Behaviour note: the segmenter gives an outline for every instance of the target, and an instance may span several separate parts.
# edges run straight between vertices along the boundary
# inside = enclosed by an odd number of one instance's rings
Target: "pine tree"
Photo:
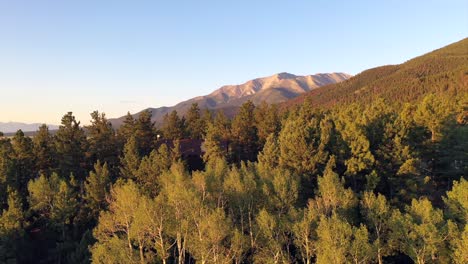
[[[134,135],[137,141],[138,147],[139,152],[141,156],[147,156],[153,150],[154,142],[156,138],[154,124],[151,120],[152,116],[152,111],[146,110],[139,114],[138,118],[135,123],[135,128]]]
[[[267,138],[262,151],[258,154],[258,163],[260,170],[270,170],[279,166],[280,152],[278,140],[277,136],[273,133],[272,133]]]
[[[112,124],[108,121],[104,113],[99,113],[98,111],[94,111],[91,115],[91,125],[86,126],[89,145],[87,155],[90,160],[93,164],[98,160],[104,163],[106,163],[112,168],[117,165],[117,159],[118,147],[114,129],[112,128]]]
[[[264,102],[255,108],[255,121],[256,127],[258,132],[259,146],[263,146],[270,135],[273,134],[277,136],[280,131],[281,127],[281,122],[280,117],[278,111],[278,105],[269,105],[265,102]]]
[[[8,189],[8,198],[7,209],[4,209],[0,217],[0,262],[9,263],[13,263],[21,261],[21,241],[25,234],[24,230],[26,217],[23,211],[23,205],[18,192],[12,189]]]
[[[219,158],[226,158],[227,154],[227,152],[222,146],[223,142],[222,140],[222,136],[213,124],[208,124],[207,130],[204,142],[202,147],[203,147],[204,152],[203,159],[206,163],[212,161],[213,161]]]
[[[13,186],[15,180],[14,165],[14,152],[13,148],[9,139],[0,139],[0,200],[1,204],[5,204],[7,199],[7,192],[8,186]]]
[[[28,181],[36,175],[36,170],[35,159],[33,149],[33,144],[31,138],[25,137],[24,133],[19,129],[13,138],[12,143],[14,154],[14,164],[15,162],[14,171],[14,182],[12,186],[23,194],[26,192],[26,186]]]
[[[59,168],[61,176],[66,177],[71,174],[72,174],[79,178],[84,177],[86,168],[85,159],[85,151],[87,147],[87,143],[85,134],[82,128],[80,128],[80,122],[77,122],[71,112],[69,112],[63,116],[61,125],[56,135],[56,148],[58,156],[60,157],[59,162]]]
[[[123,155],[120,159],[120,174],[123,178],[130,179],[136,179],[136,175],[137,175],[141,160],[138,150],[136,139],[133,135],[125,145],[124,148]]]
[[[58,159],[54,143],[54,140],[50,133],[47,125],[44,124],[39,127],[39,129],[33,139],[34,149],[34,155],[36,158],[36,169],[40,172],[48,174],[57,169]]]
[[[197,103],[193,103],[192,105],[186,114],[186,118],[187,130],[186,134],[187,134],[189,138],[194,139],[202,139],[204,135],[205,131],[205,125],[204,121],[201,116],[200,109]]]
[[[99,160],[94,164],[94,171],[91,171],[86,179],[84,186],[85,193],[84,196],[84,200],[86,201],[86,205],[90,210],[93,217],[96,218],[99,214],[100,211],[106,208],[106,198],[110,185],[110,177],[108,168],[107,163],[102,164]]]
[[[158,178],[162,175],[161,174],[169,169],[172,163],[172,159],[171,154],[167,148],[166,144],[162,144],[158,150],[154,150],[147,156],[142,159],[136,174],[136,182],[139,183],[145,193],[154,197],[158,194],[160,190]]]
[[[128,111],[122,124],[119,128],[117,132],[117,136],[119,139],[121,145],[123,145],[130,139],[132,135],[136,135],[135,134],[136,125],[135,127],[136,122],[134,118],[130,113]]]
[[[169,139],[175,140],[178,139],[182,139],[184,138],[185,130],[185,125],[183,121],[178,115],[177,111],[173,110],[170,114],[166,114],[164,117],[163,123],[161,128],[163,135],[164,138]]]
[[[259,150],[257,131],[255,124],[255,119],[254,115],[255,107],[251,101],[248,101],[240,107],[238,114],[235,117],[232,122],[232,135],[234,148],[234,152],[237,156],[236,160],[239,162],[242,160],[248,160],[252,161],[255,160]]]

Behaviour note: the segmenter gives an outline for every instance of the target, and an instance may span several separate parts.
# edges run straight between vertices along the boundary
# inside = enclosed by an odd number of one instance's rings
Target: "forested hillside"
[[[367,70],[353,77],[346,81],[321,87],[287,102],[286,105],[293,105],[308,100],[315,106],[330,108],[338,104],[345,104],[353,102],[368,103],[378,98],[383,98],[387,100],[400,105],[405,102],[412,102],[421,100],[427,93],[441,93],[454,95],[460,93],[468,93],[468,38],[460,41],[411,60],[399,65],[391,65],[379,67]]]
[[[331,106],[329,94],[306,100],[283,111],[276,105],[244,103],[234,118],[229,119],[221,112],[214,114],[193,104],[184,118],[174,111],[166,116],[162,125],[156,128],[148,110],[135,119],[129,114],[119,129],[114,129],[103,113],[91,113],[91,124],[83,128],[71,112],[64,115],[59,130],[52,136],[45,125],[31,138],[19,130],[13,138],[0,137],[0,263],[333,263],[468,263],[468,95],[466,91],[467,39],[443,49],[400,65],[370,70],[342,84],[321,90],[337,89],[336,107],[318,108],[316,100],[323,100],[325,106]],[[413,102],[394,104],[400,100]],[[409,93],[404,87],[413,87]]]

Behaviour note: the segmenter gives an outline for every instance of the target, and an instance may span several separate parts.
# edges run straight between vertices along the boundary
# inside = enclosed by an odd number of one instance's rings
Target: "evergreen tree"
[[[13,138],[12,143],[14,154],[14,173],[15,175],[12,183],[12,187],[24,194],[26,190],[26,186],[28,181],[36,175],[35,166],[35,158],[33,150],[33,144],[31,138],[25,137],[24,133],[19,129]]]
[[[258,155],[258,163],[260,170],[270,170],[279,166],[280,152],[278,141],[277,137],[272,133],[267,139],[263,149]]]
[[[7,209],[4,209],[0,217],[0,262],[5,263],[13,263],[25,261],[25,257],[21,255],[22,251],[21,243],[25,234],[25,224],[26,217],[23,211],[23,204],[18,192],[10,189],[8,191],[8,198]]]
[[[106,198],[110,185],[110,177],[108,168],[107,163],[102,164],[99,160],[94,164],[94,171],[91,171],[86,179],[84,186],[85,193],[84,195],[84,199],[86,202],[86,206],[91,210],[91,214],[95,219],[99,214],[99,212],[106,208]]]
[[[249,160],[251,161],[255,160],[259,150],[257,131],[255,124],[255,119],[254,115],[255,105],[250,101],[248,101],[240,107],[238,114],[235,117],[232,122],[232,137],[237,161],[245,160]]]
[[[154,124],[151,120],[152,116],[152,111],[146,110],[139,114],[138,118],[135,123],[135,128],[134,135],[137,141],[140,156],[144,156],[148,155],[153,150],[154,142],[156,138]]]
[[[67,177],[71,174],[80,178],[84,177],[85,173],[84,172],[86,168],[85,159],[85,153],[87,146],[86,136],[82,128],[80,128],[80,122],[77,122],[71,112],[69,112],[63,116],[61,124],[57,132],[55,141],[57,153],[60,158],[59,161],[59,170],[62,177]]]
[[[135,135],[135,128],[136,130],[135,124],[136,122],[134,118],[128,111],[122,124],[117,131],[117,137],[119,138],[120,144],[124,144],[130,139],[132,135]]]
[[[259,146],[263,146],[270,135],[273,134],[277,136],[280,131],[281,127],[281,122],[279,114],[277,105],[269,105],[265,102],[264,102],[255,108],[255,121],[256,127],[258,132]]]
[[[136,139],[133,135],[127,142],[124,147],[123,155],[120,159],[120,175],[127,179],[136,179],[136,175],[137,175],[141,160],[138,150],[138,148]]]
[[[34,155],[36,159],[36,169],[40,172],[48,174],[56,170],[58,161],[57,153],[56,152],[54,143],[54,139],[50,133],[47,125],[44,124],[39,127],[39,129],[33,139],[34,148]]]
[[[164,138],[173,140],[180,139],[184,138],[185,130],[185,124],[181,118],[178,115],[177,111],[173,110],[170,114],[166,114],[164,117],[163,123],[161,128],[163,135]]]
[[[142,159],[138,169],[136,173],[136,182],[141,186],[144,193],[152,196],[153,197],[157,195],[160,191],[158,178],[160,177],[163,172],[169,170],[172,163],[172,159],[171,154],[165,144],[162,144],[158,150],[154,150],[147,156]]]
[[[303,175],[309,189],[314,180],[311,176],[315,175],[319,172],[321,167],[325,164],[329,154],[327,147],[330,137],[328,129],[322,129],[324,124],[321,125],[322,114],[318,113],[310,113],[305,105],[300,112],[291,114],[284,123],[283,128],[279,135],[280,160],[280,165],[285,168],[292,170],[299,175]]]
[[[14,152],[13,148],[9,139],[0,139],[0,201],[2,205],[6,203],[7,197],[7,190],[8,186],[13,186],[15,181],[14,162]]]
[[[226,158],[227,154],[227,150],[223,148],[223,142],[221,133],[219,132],[213,124],[208,124],[205,139],[203,144],[203,148],[204,152],[203,159],[206,162],[213,161],[219,158]]]
[[[93,164],[98,160],[104,163],[106,163],[112,168],[117,165],[117,161],[118,149],[116,136],[111,123],[107,119],[104,113],[99,113],[98,111],[94,111],[91,115],[91,125],[87,126],[86,127],[88,134],[88,140],[89,144],[87,156]]]
[[[193,103],[186,115],[187,132],[186,133],[189,138],[194,139],[202,139],[204,135],[205,131],[205,121],[202,117],[200,111],[200,109],[197,103]]]

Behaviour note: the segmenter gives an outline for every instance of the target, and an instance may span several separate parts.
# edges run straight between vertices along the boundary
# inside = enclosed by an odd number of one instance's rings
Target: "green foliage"
[[[59,131],[53,137],[44,124],[32,139],[20,131],[11,137],[0,136],[0,262],[21,263],[41,262],[48,263],[193,263],[394,263],[410,258],[417,263],[466,263],[468,245],[466,175],[468,168],[467,141],[466,44],[465,40],[401,65],[387,66],[364,72],[348,81],[310,92],[315,96],[300,106],[283,110],[277,106],[244,104],[232,121],[219,110],[214,119],[207,108],[202,117],[199,106],[194,104],[182,119],[174,112],[167,115],[161,129],[172,150],[157,140],[150,110],[140,113],[136,120],[129,113],[116,133],[103,113],[93,112],[90,126],[83,130],[70,112],[64,116]],[[192,171],[195,158],[198,139],[203,139],[204,169]],[[337,106],[327,110],[316,106]],[[185,137],[197,140],[178,140]]]
[[[432,93],[450,95],[462,94],[467,92],[466,77],[466,72],[468,68],[467,59],[468,40],[466,38],[460,41],[433,52],[413,59],[399,65],[391,65],[374,68],[364,71],[350,79],[340,83],[328,85],[312,91],[287,103],[292,104],[301,103],[308,99],[312,105],[319,107],[331,108],[356,102],[362,105],[370,104],[377,98],[383,98],[388,102],[392,104],[399,105],[403,102],[417,102],[426,95]]]
[[[162,144],[158,150],[154,150],[147,156],[142,159],[136,172],[136,180],[143,189],[145,193],[155,196],[159,191],[159,183],[158,179],[163,172],[169,169],[172,163],[172,157],[166,145]]]
[[[80,122],[77,122],[75,118],[72,114],[72,112],[69,112],[63,116],[61,125],[56,134],[56,139],[55,141],[57,153],[59,157],[59,169],[61,176],[65,177],[72,174],[80,178],[83,178],[85,174],[85,168],[84,164],[85,160],[85,153],[87,146],[87,142],[85,134],[82,128],[80,128]]]
[[[25,191],[25,187],[30,178],[35,175],[35,158],[33,150],[33,144],[31,138],[25,137],[24,133],[19,129],[13,138],[12,145],[14,153],[15,171],[14,170],[15,176],[12,182],[10,183],[12,187],[24,193]]]
[[[130,179],[136,179],[141,160],[138,150],[136,138],[132,136],[126,144],[125,144],[122,157],[120,157],[120,174],[123,178]]]
[[[260,147],[264,145],[267,139],[271,134],[278,135],[281,129],[281,121],[279,113],[278,106],[276,105],[269,105],[264,102],[256,107],[254,113],[259,143]]]
[[[178,115],[177,111],[173,110],[170,114],[167,114],[164,116],[163,125],[161,128],[162,133],[164,138],[169,139],[175,140],[176,139],[180,139],[184,138],[185,132],[185,120],[180,118]]]
[[[48,174],[55,170],[57,167],[58,159],[56,151],[54,144],[53,138],[50,133],[47,125],[44,124],[39,127],[39,129],[33,139],[33,150],[36,161],[36,167],[38,171]]]
[[[430,201],[426,199],[412,201],[411,206],[407,206],[405,215],[398,211],[394,212],[391,218],[394,239],[397,240],[401,251],[410,257],[417,263],[423,263],[437,260],[440,254],[444,253],[444,240],[447,232],[443,218],[442,210],[433,207]]]
[[[202,119],[201,112],[201,111],[197,103],[194,103],[190,108],[186,114],[186,120],[187,128],[186,126],[187,131],[186,133],[190,139],[202,139],[205,133],[205,128],[206,124],[204,119]]]
[[[452,243],[454,246],[453,259],[455,263],[459,264],[466,263],[468,260],[468,227],[466,224],[465,227],[460,236],[460,238],[456,238]]]
[[[453,186],[451,190],[447,192],[447,197],[443,198],[445,204],[447,208],[447,213],[450,218],[461,224],[466,225],[468,220],[468,192],[467,194],[468,186],[468,181],[461,177],[460,181],[454,181]]]
[[[416,122],[426,127],[430,131],[431,135],[431,141],[434,142],[440,140],[442,129],[447,121],[449,117],[452,113],[451,106],[447,99],[433,94],[429,94],[428,96],[424,97],[423,101],[419,104],[414,117]]]
[[[356,198],[354,192],[350,189],[346,189],[344,186],[344,182],[333,170],[335,166],[335,159],[332,155],[326,166],[323,176],[318,178],[318,188],[315,203],[318,211],[323,215],[329,216],[335,213],[350,217],[354,208],[356,205]]]
[[[93,163],[99,160],[100,161],[107,164],[112,168],[117,165],[118,148],[117,147],[117,139],[111,123],[107,119],[104,113],[99,113],[98,111],[94,111],[91,115],[92,120],[90,126],[86,126],[87,132],[87,138],[89,145],[87,153],[87,156]]]
[[[235,117],[232,122],[232,137],[234,149],[235,156],[235,160],[239,161],[242,160],[248,160],[253,161],[256,157],[259,149],[257,132],[257,128],[255,125],[255,114],[254,116],[255,106],[251,101],[248,101],[240,107],[238,114]]]
[[[332,218],[321,217],[317,231],[318,238],[317,247],[316,263],[371,263],[374,259],[374,250],[372,246],[369,242],[368,233],[366,227],[362,225],[358,228],[352,226],[345,221],[339,219],[336,214],[331,217]]]
[[[395,250],[394,246],[395,246],[391,236],[392,232],[390,220],[392,214],[392,210],[385,197],[380,194],[376,195],[370,192],[365,192],[362,197],[360,202],[361,206],[361,212],[365,220],[364,222],[370,231],[369,238],[373,240],[373,244],[379,263],[383,263],[383,257],[392,255]]]
[[[139,154],[142,156],[146,156],[152,151],[156,137],[155,133],[154,124],[151,119],[152,115],[151,111],[147,110],[140,113],[137,120],[135,122],[135,130],[133,136],[135,136],[137,142]]]
[[[25,214],[23,211],[23,205],[18,192],[11,189],[8,190],[8,207],[4,210],[0,216],[0,262],[5,263],[14,263],[21,260],[21,255],[19,254],[22,240],[25,234],[24,228],[26,227]]]
[[[105,208],[107,203],[106,198],[109,189],[110,183],[110,177],[108,168],[107,163],[101,164],[102,163],[98,160],[94,167],[94,171],[91,171],[85,181],[84,188],[85,193],[83,198],[86,202],[87,206],[90,210],[95,219],[99,214],[99,212]]]

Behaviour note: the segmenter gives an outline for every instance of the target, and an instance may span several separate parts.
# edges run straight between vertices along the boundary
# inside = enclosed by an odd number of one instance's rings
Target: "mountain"
[[[456,95],[468,94],[468,37],[462,40],[413,59],[398,65],[391,65],[383,66],[367,70],[343,82],[323,86],[310,92],[301,95],[283,104],[287,107],[302,103],[306,99],[314,106],[329,108],[342,104],[347,104],[355,102],[368,103],[379,97],[384,99],[390,103],[397,103],[414,102],[419,100],[426,95],[430,93],[448,93]]]
[[[0,122],[0,131],[4,133],[14,133],[18,130],[20,129],[24,132],[29,132],[38,130],[38,128],[43,124],[41,123],[34,123],[30,124],[17,122]],[[59,128],[59,126],[55,125],[48,125],[50,130],[54,130]]]
[[[197,103],[201,109],[221,109],[226,112],[232,112],[239,106],[248,100],[258,104],[264,101],[268,103],[281,103],[317,88],[326,85],[340,82],[352,77],[345,73],[330,73],[302,76],[300,76],[284,72],[267,77],[259,78],[251,80],[239,85],[227,85],[222,87],[207,95],[193,98],[171,107],[149,108],[152,113],[153,119],[157,124],[161,122],[165,114],[175,110],[180,114],[184,115],[193,103]],[[120,126],[125,117],[110,120],[116,128]],[[138,116],[138,113],[133,116]]]

